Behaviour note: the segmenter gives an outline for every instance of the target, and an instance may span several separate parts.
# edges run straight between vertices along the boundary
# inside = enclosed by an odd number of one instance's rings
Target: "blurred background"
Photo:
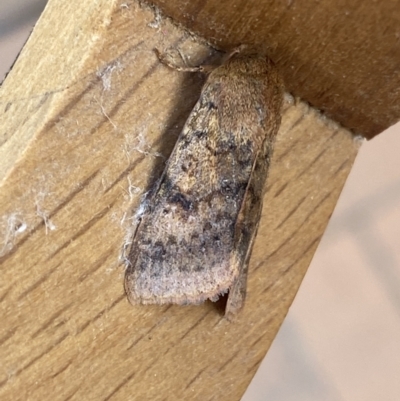
[[[397,124],[369,142],[363,144],[326,231],[292,307],[272,346],[242,400],[247,401],[304,401],[375,401],[379,399],[387,401],[398,401],[400,397],[400,176],[400,124]],[[0,8],[0,83],[10,68],[24,44],[46,4],[45,0],[1,0]]]

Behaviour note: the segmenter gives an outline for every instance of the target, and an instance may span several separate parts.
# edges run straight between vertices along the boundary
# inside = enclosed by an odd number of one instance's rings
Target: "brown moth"
[[[197,304],[209,299],[215,301],[222,294],[229,292],[225,315],[235,314],[241,307],[245,299],[248,263],[261,215],[263,190],[267,175],[275,137],[280,124],[283,95],[283,84],[272,62],[265,57],[254,55],[245,56],[234,54],[222,65],[214,69],[209,75],[197,103],[189,116],[160,179],[153,188],[149,197],[141,206],[142,211],[132,241],[125,278],[125,289],[131,304]]]

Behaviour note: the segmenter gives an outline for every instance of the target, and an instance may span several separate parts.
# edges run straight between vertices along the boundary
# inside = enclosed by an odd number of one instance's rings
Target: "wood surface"
[[[152,50],[168,51],[178,49],[192,65],[217,61],[221,55],[150,8],[134,1],[60,2],[53,0],[48,5],[18,60],[0,89],[1,120],[0,223],[1,255],[0,400],[239,400],[273,340],[296,293],[328,221],[357,152],[360,141],[347,130],[302,102],[287,96],[273,159],[260,227],[250,264],[246,305],[233,323],[224,318],[220,303],[207,302],[199,306],[133,306],[128,303],[123,287],[124,266],[121,257],[135,223],[133,216],[142,196],[158,177],[185,121],[199,94],[204,76],[173,71],[160,63]]]
[[[371,138],[400,120],[400,55],[399,36],[400,0],[367,1],[357,0],[299,1],[285,0],[150,0],[169,16],[190,30],[208,39],[216,46],[226,50],[241,43],[252,43],[265,50],[276,63],[285,80],[287,89],[293,94],[307,100],[313,106],[323,111],[331,118],[358,134]]]

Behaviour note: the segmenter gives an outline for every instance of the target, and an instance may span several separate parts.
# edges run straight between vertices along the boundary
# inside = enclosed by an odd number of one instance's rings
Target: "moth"
[[[189,116],[161,176],[140,208],[141,212],[133,237],[125,277],[125,289],[131,304],[198,304],[208,299],[215,301],[220,296],[228,292],[225,314],[229,316],[236,313],[242,307],[245,297],[248,265],[261,214],[263,190],[267,176],[275,138],[280,124],[283,95],[283,83],[271,60],[263,56],[249,54],[245,55],[234,53],[226,62],[211,71],[202,90],[200,97]]]

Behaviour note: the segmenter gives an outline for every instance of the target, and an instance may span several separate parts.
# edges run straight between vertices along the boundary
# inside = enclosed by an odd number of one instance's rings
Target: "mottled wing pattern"
[[[278,118],[265,108],[266,84],[264,76],[271,67],[264,59],[256,58],[249,61],[234,60],[216,69],[210,76],[197,103],[188,119],[160,180],[146,204],[134,237],[129,257],[130,265],[127,270],[125,284],[127,293],[132,303],[173,303],[184,304],[201,302],[208,298],[213,300],[230,289],[237,299],[228,300],[228,311],[233,312],[239,308],[244,297],[246,269],[261,210],[262,191],[268,167],[268,158],[272,148],[268,126],[272,117],[274,124]],[[253,100],[233,96],[232,87],[240,93],[250,89]],[[253,63],[263,70],[249,75],[254,69]]]

